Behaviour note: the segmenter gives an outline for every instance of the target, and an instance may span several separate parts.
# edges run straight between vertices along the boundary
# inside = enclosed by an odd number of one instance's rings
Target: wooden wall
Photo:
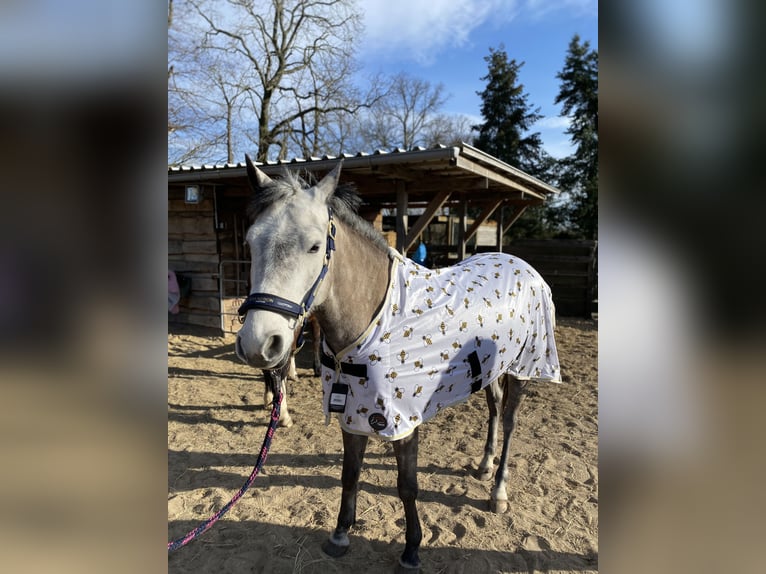
[[[207,327],[220,328],[220,311],[218,277],[219,257],[214,215],[214,204],[212,191],[207,188],[203,189],[203,200],[198,204],[185,204],[183,197],[183,187],[171,187],[168,191],[168,265],[170,269],[191,279],[191,293],[180,301],[180,313],[168,315],[170,323],[201,325]]]
[[[596,310],[595,303],[597,296],[597,242],[584,240],[520,240],[504,247],[504,251],[522,258],[538,270],[551,288],[557,314],[564,316],[574,316],[590,318]]]

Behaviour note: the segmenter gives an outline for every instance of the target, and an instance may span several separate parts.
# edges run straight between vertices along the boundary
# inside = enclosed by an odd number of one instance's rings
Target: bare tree
[[[211,109],[218,106],[218,100],[211,95],[209,75],[215,70],[196,40],[204,31],[195,24],[193,15],[187,2],[170,0],[168,7],[168,164],[175,165],[193,160],[212,159],[221,159],[220,149],[226,142],[226,135],[218,122],[222,114]]]
[[[424,130],[423,138],[425,147],[432,147],[440,144],[450,146],[457,145],[463,142],[471,142],[475,136],[475,132],[472,128],[472,122],[470,118],[464,115],[455,115],[439,114],[431,118]]]
[[[230,0],[224,2],[208,0],[187,0],[205,29],[198,47],[209,54],[218,53],[216,59],[227,64],[218,68],[220,76],[215,83],[219,88],[226,86],[234,113],[239,103],[246,103],[248,114],[243,108],[239,117],[241,129],[257,147],[256,158],[262,162],[275,153],[282,157],[292,150],[305,155],[319,152],[322,145],[321,133],[330,113],[353,114],[364,102],[357,101],[350,82],[353,71],[353,40],[361,29],[361,20],[352,0]]]
[[[370,112],[360,126],[365,139],[376,147],[387,149],[398,147],[408,149],[420,145],[427,145],[428,141],[429,127],[437,118],[439,111],[447,100],[443,84],[432,85],[427,81],[401,73],[392,77],[385,97]]]

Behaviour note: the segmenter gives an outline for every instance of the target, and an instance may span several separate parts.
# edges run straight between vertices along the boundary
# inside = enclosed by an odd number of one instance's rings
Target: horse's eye
[[[314,244],[309,251],[309,253],[316,253],[319,251],[320,247],[321,246],[317,243],[318,244]]]

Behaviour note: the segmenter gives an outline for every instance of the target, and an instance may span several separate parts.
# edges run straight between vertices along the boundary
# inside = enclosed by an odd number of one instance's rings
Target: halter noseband
[[[246,312],[255,309],[260,309],[275,312],[296,319],[296,326],[308,312],[314,300],[317,291],[328,270],[332,252],[335,248],[335,240],[336,228],[333,218],[332,209],[328,206],[328,227],[326,243],[325,259],[320,273],[304,297],[301,303],[296,303],[276,295],[265,293],[251,293],[239,308],[238,313],[240,323],[244,323]],[[303,324],[296,345],[299,349],[303,342]]]

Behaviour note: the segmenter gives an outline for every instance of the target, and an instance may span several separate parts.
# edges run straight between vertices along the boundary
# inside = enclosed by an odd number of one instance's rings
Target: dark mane
[[[363,201],[356,191],[356,186],[352,183],[340,183],[327,201],[330,206],[336,218],[383,250],[388,251],[389,247],[384,237],[369,223],[358,215],[358,209]],[[266,186],[254,191],[252,198],[247,208],[247,214],[252,222],[256,217],[272,204],[286,199],[311,186],[295,173],[285,170],[284,175],[278,180],[274,180]]]
[[[252,223],[266,208],[279,201],[287,199],[306,186],[305,182],[299,177],[286,170],[283,177],[279,179],[273,179],[268,185],[258,188],[253,189],[253,193],[249,204],[247,208],[247,214]]]
[[[363,200],[360,197],[356,192],[356,188],[354,184],[350,183],[342,183],[336,189],[330,198],[328,202],[337,218],[361,235],[369,240],[382,250],[388,252],[389,246],[384,236],[368,222],[358,215],[358,209]]]

